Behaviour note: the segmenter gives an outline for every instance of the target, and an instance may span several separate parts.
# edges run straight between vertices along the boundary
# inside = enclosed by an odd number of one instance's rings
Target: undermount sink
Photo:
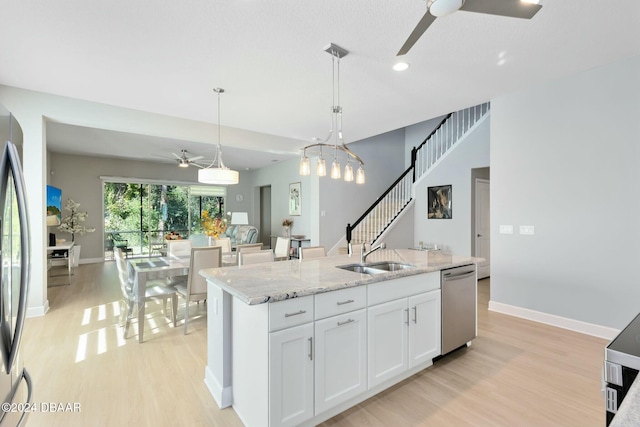
[[[380,262],[361,264],[353,264],[337,266],[335,267],[350,271],[365,274],[378,274],[402,270],[411,268],[415,268],[413,265],[395,262],[391,262],[383,261],[385,262]]]
[[[387,271],[395,271],[408,269],[415,268],[413,265],[396,262],[388,262],[384,261],[386,262],[381,262],[371,263],[367,265],[371,268]]]

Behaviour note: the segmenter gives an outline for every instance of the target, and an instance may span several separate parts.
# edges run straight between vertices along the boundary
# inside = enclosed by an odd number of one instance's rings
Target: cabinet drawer
[[[367,285],[368,299],[368,305],[370,306],[417,294],[434,290],[440,289],[440,271],[423,274],[413,275],[391,280],[379,282]]]
[[[366,307],[366,286],[358,286],[315,295],[315,319],[321,319],[332,316],[352,311]]]
[[[303,297],[290,299],[269,304],[269,331],[271,332],[286,328],[303,324],[314,320],[314,302],[313,295]]]

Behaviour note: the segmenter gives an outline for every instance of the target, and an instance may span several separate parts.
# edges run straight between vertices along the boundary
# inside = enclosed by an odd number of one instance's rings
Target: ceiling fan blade
[[[197,156],[195,157],[194,157],[187,159],[191,162],[193,162],[204,158],[204,156]]]
[[[181,160],[182,158],[182,157],[174,153],[171,153],[176,159]]]
[[[428,10],[421,19],[404,44],[397,54],[399,56],[406,54],[413,46],[419,39],[432,23],[435,21],[436,17],[432,15]]]
[[[526,19],[531,19],[542,7],[541,5],[524,2],[520,0],[466,0],[459,10],[480,13]]]

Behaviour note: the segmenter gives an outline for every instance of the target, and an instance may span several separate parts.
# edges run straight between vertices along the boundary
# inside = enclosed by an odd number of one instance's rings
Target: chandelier
[[[198,182],[207,184],[226,185],[237,184],[239,181],[239,175],[238,171],[230,169],[224,165],[222,158],[222,153],[220,133],[221,126],[220,117],[220,96],[225,90],[221,88],[212,89],[217,93],[218,101],[218,143],[215,156],[211,164],[199,170],[198,171]]]
[[[350,150],[344,142],[342,128],[342,108],[340,104],[340,59],[347,55],[348,51],[332,43],[323,50],[332,55],[332,89],[331,129],[325,140],[319,140],[315,143],[304,147],[299,167],[299,174],[303,176],[310,176],[310,163],[306,151],[319,153],[316,165],[316,176],[323,176],[327,174],[326,162],[323,155],[333,153],[333,159],[330,171],[330,177],[337,180],[343,178],[346,182],[354,181],[354,171],[351,162],[357,162],[359,166],[355,175],[355,184],[365,184],[364,163],[361,158]],[[346,163],[342,177],[339,154],[346,156]],[[329,143],[333,136],[333,144]]]

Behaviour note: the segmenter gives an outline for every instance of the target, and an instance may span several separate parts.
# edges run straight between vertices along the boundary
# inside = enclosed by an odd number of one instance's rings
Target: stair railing
[[[411,164],[403,173],[353,224],[347,224],[346,231],[346,239],[350,253],[352,253],[352,241],[374,243],[409,204],[413,199],[414,183],[436,166],[436,165],[471,129],[477,123],[488,113],[490,106],[489,102],[448,114],[419,146],[412,149],[411,154]]]

